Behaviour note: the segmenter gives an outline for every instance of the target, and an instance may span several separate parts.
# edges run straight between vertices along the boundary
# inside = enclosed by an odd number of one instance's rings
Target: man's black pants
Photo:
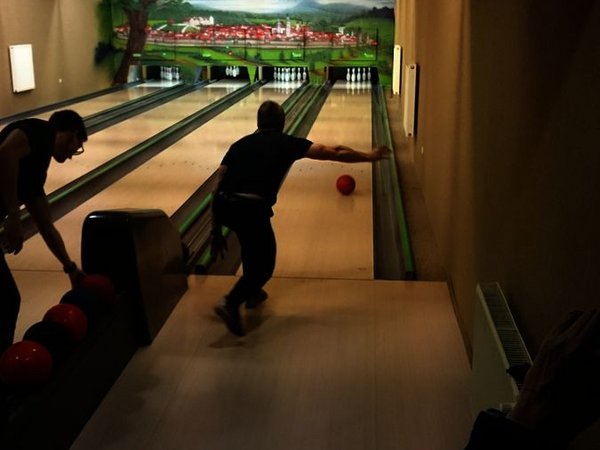
[[[223,225],[235,232],[240,242],[243,274],[226,297],[228,304],[238,306],[250,298],[260,293],[261,289],[271,277],[275,268],[276,252],[276,242],[271,223],[272,211],[269,205],[261,200],[244,198],[234,195],[221,194],[216,195],[213,204],[213,211]]]

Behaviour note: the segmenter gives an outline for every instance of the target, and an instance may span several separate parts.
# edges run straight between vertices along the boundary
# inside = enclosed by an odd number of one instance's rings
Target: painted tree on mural
[[[134,55],[142,52],[146,43],[146,27],[148,23],[149,14],[154,11],[163,8],[171,8],[182,4],[184,0],[112,0],[113,7],[121,8],[126,15],[129,27],[129,31],[128,38],[121,62],[115,74],[113,81],[114,84],[119,84],[127,82],[129,68],[134,57]]]

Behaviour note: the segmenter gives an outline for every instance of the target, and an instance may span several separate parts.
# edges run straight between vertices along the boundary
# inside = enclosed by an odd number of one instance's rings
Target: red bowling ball
[[[75,342],[79,342],[87,335],[88,327],[88,321],[86,315],[78,306],[72,304],[62,303],[52,306],[46,313],[43,318],[44,321],[49,321],[58,323],[64,326],[69,332],[72,338]]]
[[[117,298],[116,291],[114,284],[107,276],[100,274],[87,274],[79,281],[78,287],[92,291],[105,303],[110,305],[115,303]]]
[[[47,381],[50,377],[52,373],[52,357],[48,350],[42,345],[36,342],[24,340],[16,343],[11,346],[4,352],[0,358],[0,379],[5,385],[22,387],[39,385]]]
[[[350,195],[355,189],[356,183],[353,177],[346,174],[339,177],[336,182],[336,187],[339,192],[343,195]]]

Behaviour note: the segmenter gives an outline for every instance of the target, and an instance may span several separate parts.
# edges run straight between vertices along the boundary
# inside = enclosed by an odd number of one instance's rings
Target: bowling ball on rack
[[[55,322],[45,321],[41,321],[34,324],[28,328],[23,337],[23,341],[31,341],[36,342],[42,345],[48,350],[52,357],[53,361],[57,363],[65,360],[73,349],[74,343],[68,330],[62,325]]]
[[[117,297],[115,285],[109,277],[101,274],[87,274],[80,279],[77,287],[89,290],[93,292],[107,305],[113,305],[117,302]]]
[[[88,328],[88,321],[84,312],[77,306],[65,303],[61,303],[53,306],[46,313],[42,319],[45,321],[55,322],[64,326],[69,331],[70,335],[74,342],[78,342],[84,339],[87,334]]]
[[[13,344],[4,352],[0,358],[0,380],[6,385],[20,387],[29,387],[42,384],[48,380],[52,373],[53,362],[50,352],[42,345],[37,342],[24,340]]]
[[[90,289],[78,286],[66,292],[62,297],[60,301],[61,304],[70,304],[79,307],[85,314],[90,327],[94,326],[101,315],[106,312],[108,305],[97,293]]]
[[[343,195],[349,195],[355,190],[356,184],[355,179],[350,175],[345,174],[338,177],[336,181],[336,187],[339,192]]]

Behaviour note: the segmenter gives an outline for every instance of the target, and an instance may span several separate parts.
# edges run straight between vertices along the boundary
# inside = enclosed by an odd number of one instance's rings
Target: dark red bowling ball
[[[351,175],[345,174],[340,176],[339,176],[336,182],[336,187],[339,192],[343,195],[349,195],[355,190],[356,184],[355,179]]]
[[[88,328],[88,323],[86,315],[78,306],[66,303],[62,303],[52,306],[46,313],[43,318],[44,321],[49,321],[58,323],[66,327],[70,334],[72,339],[76,342],[80,341],[86,336]]]
[[[87,274],[78,282],[78,287],[91,290],[93,292],[104,302],[109,305],[116,303],[116,290],[114,285],[110,278],[101,274]]]
[[[11,386],[32,386],[41,384],[47,381],[50,377],[52,373],[52,357],[48,350],[42,345],[36,342],[24,340],[13,344],[4,352],[0,358],[0,378],[4,384]]]

